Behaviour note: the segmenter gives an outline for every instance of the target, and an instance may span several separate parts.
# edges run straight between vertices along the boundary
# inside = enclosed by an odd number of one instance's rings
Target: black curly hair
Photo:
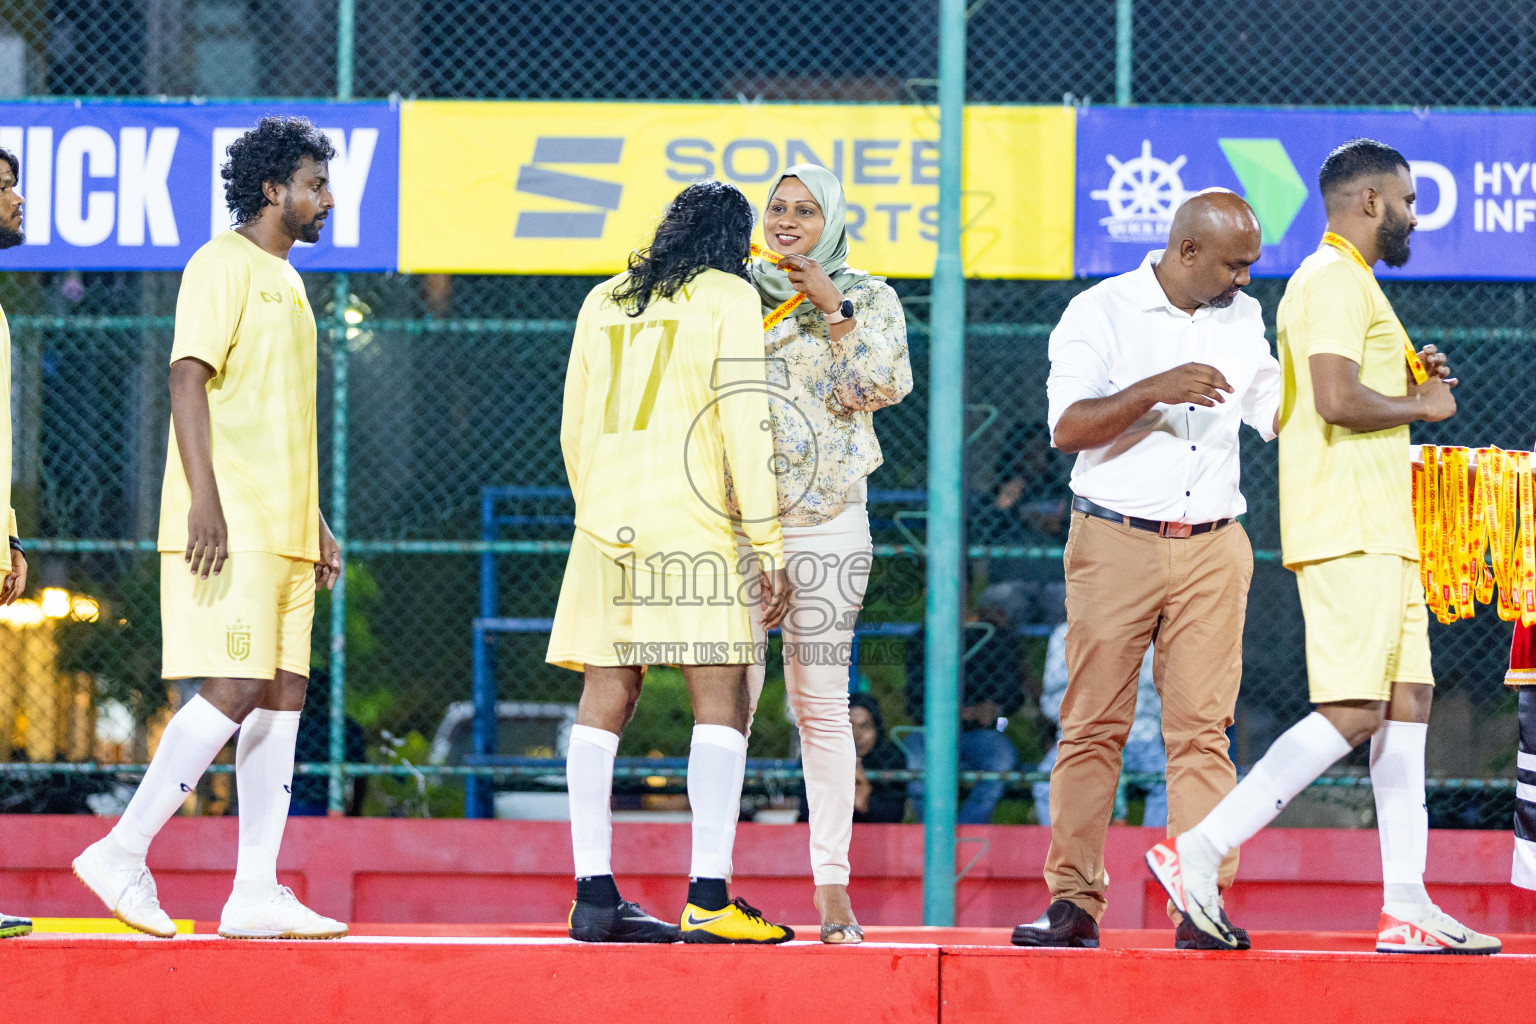
[[[746,261],[749,255],[754,214],[752,205],[741,191],[730,184],[711,180],[688,185],[669,205],[650,245],[630,256],[627,278],[612,292],[614,300],[631,316],[640,316],[655,297],[670,298],[706,269],[713,268],[747,279]]]
[[[305,117],[263,117],[256,128],[244,134],[227,148],[229,159],[220,172],[225,183],[226,203],[240,225],[254,221],[269,203],[263,192],[263,184],[269,182],[289,184],[305,156],[319,162],[334,158],[335,150],[330,140]]]
[[[20,167],[18,158],[10,151],[0,146],[0,161],[9,165],[12,173],[13,178],[19,179],[19,175]]]

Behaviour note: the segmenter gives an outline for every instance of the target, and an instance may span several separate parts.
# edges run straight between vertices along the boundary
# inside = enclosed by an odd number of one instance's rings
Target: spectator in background
[[[850,694],[850,719],[857,754],[853,822],[858,823],[899,823],[904,819],[907,795],[906,784],[898,782],[870,782],[865,771],[901,770],[907,767],[906,758],[899,747],[889,739],[885,729],[882,710],[876,697],[866,691]],[[809,815],[806,797],[802,794],[799,803],[799,820],[806,821]]]
[[[332,718],[330,706],[330,683],[328,672],[312,669],[304,714],[300,719],[295,758],[298,764],[329,762],[330,757],[330,730]],[[294,774],[289,816],[325,816],[328,812],[329,780],[326,775]],[[344,759],[351,764],[367,761],[367,740],[362,726],[349,715],[344,717]],[[348,780],[345,807],[346,816],[359,816],[366,796],[368,779],[365,775]]]
[[[959,765],[960,771],[1012,771],[1018,764],[1018,755],[1010,739],[1001,731],[1024,702],[1022,667],[1023,644],[1005,612],[993,605],[978,608],[975,621],[966,625],[966,644],[981,644],[965,661],[964,690],[960,714]],[[920,628],[906,644],[906,700],[909,717],[917,726],[924,723],[925,681],[925,633]],[[987,824],[1006,787],[1002,781],[976,782],[958,810],[959,824]],[[909,768],[922,771],[926,762],[926,744],[923,732],[914,732],[906,741]],[[915,779],[908,787],[918,820],[922,820],[923,782]]]
[[[1064,541],[1069,521],[1069,490],[1070,464],[1051,447],[1049,428],[1043,421],[1016,423],[1008,432],[995,462],[994,485],[983,522],[990,520],[999,542],[1022,540],[1039,545]]]
[[[850,715],[858,758],[854,807],[854,822],[898,823],[903,820],[906,804],[906,786],[898,782],[870,782],[866,776],[866,771],[900,770],[906,767],[906,758],[886,734],[880,703],[871,693],[860,692],[850,695]]]
[[[1161,729],[1162,706],[1153,677],[1154,646],[1149,645],[1140,667],[1137,689],[1135,716],[1122,756],[1122,771],[1162,774],[1166,772],[1166,758]],[[1042,717],[1059,725],[1060,707],[1067,690],[1068,672],[1065,653],[1067,625],[1062,622],[1050,635],[1043,675],[1040,709]],[[1168,810],[1166,784],[1147,786],[1142,826],[1166,827]],[[1038,824],[1050,825],[1049,802],[1050,782],[1033,783],[1032,790]],[[1124,779],[1118,788],[1114,816],[1118,821],[1126,818]],[[1037,769],[1048,772],[1056,763],[1057,747],[1055,741]]]

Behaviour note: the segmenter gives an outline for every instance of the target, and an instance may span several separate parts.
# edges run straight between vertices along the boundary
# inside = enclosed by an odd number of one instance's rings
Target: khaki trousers
[[[1103,853],[1121,767],[1121,755],[1134,719],[1139,668],[1149,643],[1155,641],[1154,676],[1163,707],[1163,734],[1167,753],[1168,835],[1174,836],[1196,825],[1236,784],[1225,731],[1231,724],[1242,672],[1242,635],[1253,564],[1251,545],[1240,523],[1195,537],[1170,539],[1074,511],[1065,550],[1068,688],[1061,707],[1059,753],[1051,778],[1050,806],[1052,839],[1044,874],[1053,899],[1067,899],[1099,919],[1105,910],[1107,883]],[[1236,876],[1236,850],[1222,864],[1218,882],[1224,890]]]

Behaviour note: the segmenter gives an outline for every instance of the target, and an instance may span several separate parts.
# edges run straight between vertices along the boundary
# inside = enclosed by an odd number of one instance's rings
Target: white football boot
[[[1461,924],[1437,907],[1431,906],[1427,912],[1406,920],[1383,911],[1378,926],[1377,951],[1426,954],[1490,955],[1499,953],[1503,945],[1499,939],[1479,933]]]
[[[116,845],[109,836],[90,846],[72,862],[74,873],[93,892],[100,898],[115,918],[132,928],[157,937],[170,938],[176,936],[176,925],[160,906],[155,881],[145,863],[127,858],[113,852]]]
[[[218,930],[220,936],[233,939],[326,939],[344,937],[349,933],[347,925],[319,914],[304,906],[287,886],[275,885],[268,897],[262,900],[236,902],[233,896],[224,906]]]

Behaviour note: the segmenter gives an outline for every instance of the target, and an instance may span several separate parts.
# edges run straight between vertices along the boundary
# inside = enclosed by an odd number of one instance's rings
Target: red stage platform
[[[838,1019],[902,1024],[1008,1024],[1071,1017],[1129,1024],[1240,1019],[1248,1024],[1392,1021],[1396,1024],[1503,1020],[1536,973],[1536,936],[1510,936],[1506,955],[1490,958],[1384,956],[1368,952],[1371,936],[1362,934],[1255,933],[1255,950],[1245,953],[1183,953],[1167,949],[1167,930],[1107,932],[1105,950],[1020,950],[1005,946],[1005,929],[872,929],[864,946],[839,948],[808,942],[779,947],[583,946],[555,937],[556,926],[416,927],[416,936],[369,934],[407,928],[359,926],[352,938],[330,942],[233,942],[202,934],[163,940],[126,936],[41,935],[0,942],[0,1001],[9,1020],[36,1022],[107,1020],[124,1024],[204,1021],[262,1024],[381,1021],[391,1024],[576,1021],[618,1024],[665,1022],[802,1022]]]
[[[279,865],[281,879],[319,911],[358,923],[351,938],[334,942],[230,942],[208,934],[229,890],[236,850],[236,820],[176,818],[150,851],[164,906],[194,932],[169,941],[128,936],[42,935],[0,942],[0,1004],[17,1022],[385,1021],[389,1024],[574,1021],[590,1024],[746,1021],[773,1024],[841,1019],[898,1024],[1055,1021],[1069,1015],[1104,1024],[1199,1020],[1259,1023],[1502,1021],[1536,978],[1536,933],[1536,907],[1536,894],[1509,886],[1510,832],[1432,834],[1428,888],[1446,910],[1506,939],[1506,955],[1494,958],[1387,957],[1372,952],[1380,896],[1379,851],[1372,831],[1268,830],[1248,845],[1228,906],[1256,941],[1248,953],[1175,953],[1161,893],[1140,859],[1159,831],[1113,828],[1106,853],[1112,883],[1102,950],[1033,951],[1007,946],[1010,925],[1038,914],[1048,899],[1040,874],[1049,830],[998,826],[962,828],[958,840],[957,929],[920,928],[922,835],[917,826],[855,826],[852,895],[871,942],[852,949],[801,943],[775,948],[578,946],[565,940],[561,920],[571,895],[568,825],[557,822],[293,819]],[[87,817],[9,816],[0,821],[0,907],[41,917],[90,917],[102,908],[69,872],[69,860],[112,824]],[[734,890],[780,921],[809,918],[811,888],[805,827],[743,825],[738,834]],[[689,847],[687,825],[620,824],[615,827],[615,865],[625,892],[662,915],[680,912]]]
[[[572,895],[569,825],[561,822],[294,818],[288,825],[279,865],[280,879],[320,912],[350,921],[481,924],[549,922],[563,919]],[[1250,930],[1357,931],[1374,928],[1380,907],[1380,854],[1374,830],[1267,829],[1243,848],[1241,869],[1227,904],[1234,920]],[[69,871],[72,858],[107,831],[113,822],[89,816],[0,815],[0,909],[39,916],[78,917],[100,914],[100,905]],[[955,862],[967,869],[956,887],[956,923],[967,928],[1009,926],[1036,917],[1050,901],[1041,876],[1050,830],[1034,826],[965,826],[959,832]],[[1486,931],[1536,933],[1536,893],[1509,885],[1513,832],[1432,832],[1427,877],[1430,893],[1444,909]],[[173,818],[148,856],[164,905],[173,918],[215,920],[229,891],[236,856],[237,822],[230,818]],[[855,825],[851,852],[853,900],[865,925],[911,925],[921,921],[923,841],[920,825]],[[737,834],[734,890],[777,920],[799,920],[811,913],[807,827],[743,824]],[[650,907],[681,909],[690,844],[688,824],[615,824],[614,865],[625,894]],[[1168,928],[1164,895],[1147,871],[1142,855],[1162,836],[1161,830],[1117,827],[1110,830],[1105,857],[1111,881],[1106,929]]]

